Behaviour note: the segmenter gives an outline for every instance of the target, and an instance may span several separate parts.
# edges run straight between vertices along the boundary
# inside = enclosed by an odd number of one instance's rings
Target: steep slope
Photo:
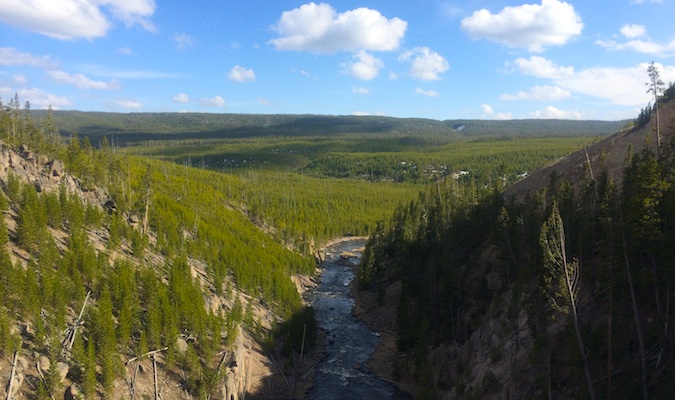
[[[656,154],[656,150],[655,115],[646,125],[638,129],[625,129],[596,142],[553,163],[532,173],[527,177],[507,188],[505,192],[507,197],[514,196],[522,200],[525,195],[545,187],[549,184],[551,174],[555,174],[560,179],[578,184],[589,181],[589,167],[595,175],[603,169],[607,169],[608,174],[616,180],[621,182],[626,158],[630,152],[637,153],[646,146]],[[660,106],[659,113],[661,124],[661,137],[662,143],[668,143],[674,137],[672,121],[675,117],[675,99]]]
[[[360,296],[371,301],[359,314],[373,329],[386,331],[389,354],[378,354],[371,367],[386,378],[406,383],[405,388],[421,398],[666,398],[672,394],[673,362],[671,288],[675,286],[675,270],[672,256],[675,245],[675,154],[673,144],[675,115],[672,101],[661,107],[662,133],[661,157],[657,159],[649,127],[620,132],[529,176],[503,193],[487,188],[467,187],[449,179],[420,195],[418,200],[398,208],[390,222],[381,226],[367,244],[359,271]],[[396,319],[396,333],[383,322]],[[590,161],[594,182],[588,169]]]
[[[146,201],[154,210],[143,215],[143,208],[126,208],[104,187],[75,178],[60,160],[22,145],[16,147],[0,141],[0,178],[4,223],[0,225],[0,237],[5,237],[0,256],[0,355],[0,377],[6,384],[0,395],[15,398],[63,398],[110,396],[153,397],[156,389],[160,390],[163,399],[218,395],[230,399],[244,397],[247,393],[265,393],[262,378],[277,374],[280,370],[266,356],[260,338],[264,332],[270,332],[285,314],[285,308],[274,305],[276,297],[261,294],[255,298],[238,288],[243,277],[230,272],[215,280],[213,260],[198,258],[198,238],[179,224],[174,228],[183,233],[183,245],[174,242],[173,255],[159,243],[171,232],[153,214],[162,210],[158,197]],[[229,220],[246,221],[246,217],[238,211],[229,210]],[[232,262],[238,262],[235,254],[228,255],[229,243],[219,247]],[[249,244],[249,251],[261,251],[251,237],[242,236]],[[200,224],[201,234],[212,241],[218,237],[206,235],[208,224]],[[289,253],[278,245],[278,250],[263,241],[268,251]],[[159,183],[152,186],[158,196],[163,192]],[[286,255],[293,264],[303,259]],[[191,204],[196,208],[200,203],[195,199]]]

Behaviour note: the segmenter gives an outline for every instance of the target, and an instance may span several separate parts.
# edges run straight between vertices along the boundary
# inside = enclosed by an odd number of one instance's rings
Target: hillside
[[[379,116],[345,116],[246,114],[155,113],[113,113],[66,111],[53,111],[53,119],[61,134],[67,137],[74,133],[87,138],[94,144],[98,144],[102,136],[108,136],[108,140],[119,147],[150,141],[183,140],[208,140],[271,137],[319,137],[353,135],[403,136],[412,137],[423,135],[441,136],[447,143],[468,138],[511,136],[527,137],[558,136],[575,136],[598,137],[617,131],[626,121],[517,120],[507,121],[473,120],[448,120],[442,121],[417,118],[399,118]],[[36,120],[47,119],[47,111],[31,111]]]
[[[398,208],[389,222],[380,226],[366,245],[358,277],[361,302],[356,314],[372,328],[386,333],[384,342],[368,366],[420,398],[669,398],[674,380],[672,332],[672,289],[675,285],[673,262],[675,205],[675,107],[672,99],[660,107],[662,142],[657,157],[650,120],[644,127],[619,132],[555,162],[501,192],[491,187],[468,187],[448,178],[422,193],[417,200]]]
[[[0,228],[0,366],[8,398],[88,398],[122,396],[150,398],[159,390],[163,399],[218,396],[230,399],[244,398],[247,393],[269,393],[280,370],[269,355],[299,328],[283,323],[298,313],[297,323],[307,323],[314,315],[305,311],[292,276],[314,274],[315,260],[309,255],[290,250],[250,221],[241,204],[216,189],[228,187],[233,196],[240,184],[234,179],[199,170],[188,171],[177,165],[148,161],[114,154],[110,149],[96,152],[73,139],[66,147],[45,134],[29,120],[17,120],[3,111],[0,115],[1,136],[0,147],[0,207],[3,213]],[[294,369],[290,359],[282,367]],[[313,354],[309,342],[304,354]],[[304,369],[292,372],[306,374]]]
[[[632,151],[634,155],[646,147],[656,154],[655,118],[652,118],[646,125],[638,129],[624,129],[587,146],[583,149],[572,153],[553,163],[532,173],[526,178],[512,185],[506,189],[506,196],[515,196],[521,199],[528,193],[532,193],[545,187],[549,184],[551,174],[555,174],[560,180],[579,183],[584,181],[583,177],[589,174],[589,168],[595,175],[604,170],[617,181],[621,182],[626,159]],[[675,99],[660,106],[660,116],[662,123],[661,134],[663,143],[670,143],[673,138],[673,122],[675,118]]]

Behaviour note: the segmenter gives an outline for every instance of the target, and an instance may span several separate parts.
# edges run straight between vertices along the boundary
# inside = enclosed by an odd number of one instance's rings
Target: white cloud
[[[191,36],[185,33],[174,33],[173,39],[175,43],[175,48],[179,50],[185,50],[194,46],[197,41]]]
[[[436,97],[440,95],[439,93],[433,90],[424,90],[420,88],[417,88],[415,92],[417,94],[426,95],[424,96],[432,97]]]
[[[627,50],[631,50],[639,53],[652,55],[662,57],[672,56],[675,52],[675,40],[673,40],[667,44],[661,44],[650,41],[636,39],[621,43],[611,40],[609,41],[599,40],[595,42],[598,45],[607,49],[616,51]]]
[[[19,66],[24,65],[39,68],[52,68],[58,65],[58,63],[51,60],[50,56],[36,56],[29,53],[23,53],[12,47],[0,47],[0,65],[7,66]]]
[[[650,95],[646,93],[645,83],[648,78],[647,73],[648,63],[642,63],[632,67],[619,68],[605,67],[590,67],[576,72],[572,67],[561,67],[549,60],[539,57],[533,57],[529,59],[518,59],[514,62],[522,74],[551,79],[559,87],[567,90],[574,94],[581,94],[602,99],[611,104],[629,106],[643,106],[649,101]],[[657,63],[656,66],[659,70],[663,81],[668,82],[675,81],[675,66],[666,66]]]
[[[503,120],[508,120],[513,119],[513,116],[511,112],[505,113],[501,112],[499,113],[494,114],[494,119]]]
[[[522,74],[545,78],[556,79],[560,79],[565,77],[574,75],[574,67],[565,67],[559,66],[552,62],[552,61],[540,56],[533,56],[528,59],[519,58],[514,61],[515,65]],[[511,63],[507,63],[507,67],[511,67]]]
[[[132,99],[117,99],[114,103],[126,109],[135,110],[141,109],[143,108],[143,104],[136,100]]]
[[[544,85],[546,86],[535,86],[526,92],[522,91],[514,95],[510,94],[503,94],[500,99],[509,101],[514,100],[524,100],[547,101],[556,101],[568,98],[572,96],[570,91],[554,86]]]
[[[183,93],[180,93],[173,96],[172,99],[174,102],[183,103],[188,103],[189,101],[189,97],[187,94]]]
[[[227,104],[225,100],[220,96],[216,96],[212,98],[203,98],[199,100],[200,105],[204,106],[205,107],[226,107]]]
[[[117,53],[125,55],[133,55],[133,52],[131,48],[127,47],[117,48]]]
[[[269,100],[267,99],[262,97],[258,97],[257,100],[260,105],[268,107],[268,106],[272,106],[274,104]]]
[[[631,24],[626,24],[620,28],[621,34],[630,39],[632,39],[646,35],[646,30],[645,26],[641,25]]]
[[[379,75],[379,71],[384,67],[384,63],[379,59],[373,56],[362,49],[352,57],[358,61],[346,63],[342,65],[346,72],[358,79],[365,80],[369,80],[373,79]]]
[[[80,38],[91,39],[105,36],[112,24],[103,10],[109,11],[113,17],[124,22],[128,26],[139,25],[148,30],[153,31],[155,26],[147,19],[155,13],[155,0],[33,0],[29,1],[21,0],[5,0],[0,3],[0,20],[10,25],[58,39],[65,40],[72,40]]]
[[[484,117],[492,119],[505,120],[512,119],[512,114],[510,113],[505,113],[501,112],[499,113],[495,113],[492,107],[488,104],[481,104],[481,108]]]
[[[318,4],[311,2],[289,11],[285,11],[273,29],[279,33],[280,37],[269,41],[277,50],[290,50],[307,51],[319,53],[334,53],[340,51],[355,51],[360,49],[382,51],[389,51],[397,49],[407,29],[407,22],[397,18],[388,19],[375,10],[363,7],[341,13],[337,13],[329,4],[324,3]]]
[[[247,69],[238,65],[237,65],[231,69],[228,75],[228,78],[233,81],[240,82],[246,82],[255,81],[256,77],[253,69]]]
[[[645,40],[639,38],[647,35],[646,27],[640,25],[625,25],[620,28],[620,33],[629,40],[625,42],[618,42],[614,40],[596,40],[596,44],[607,49],[616,51],[627,50],[631,50],[640,53],[663,57],[675,55],[675,40],[671,40],[671,42],[664,44],[657,43],[648,38]]]
[[[361,87],[353,87],[352,89],[352,93],[357,94],[370,94],[370,89]]]
[[[403,62],[406,61],[411,63],[410,73],[413,77],[424,80],[436,80],[440,79],[440,75],[449,69],[449,64],[442,56],[426,47],[417,47],[401,54],[398,59]]]
[[[8,87],[0,87],[0,97],[10,98],[17,94],[17,95],[21,101],[29,101],[32,107],[46,109],[51,105],[55,109],[71,106],[73,104],[67,98],[54,95],[54,94],[47,93],[35,88],[24,88],[16,89]]]
[[[526,4],[518,6],[509,6],[502,9],[499,13],[495,14],[486,9],[477,10],[470,16],[461,20],[461,26],[474,40],[483,38],[493,42],[504,44],[513,48],[525,48],[532,52],[542,52],[545,47],[563,45],[576,36],[580,35],[584,24],[572,5],[560,0],[542,0],[541,5],[533,4]]]
[[[142,103],[136,100],[132,99],[117,99],[114,103],[126,109],[134,109],[132,110],[142,109],[143,107]]]
[[[580,111],[572,110],[567,111],[558,109],[552,106],[547,106],[545,109],[536,111],[530,114],[532,118],[541,119],[574,119],[576,120],[583,119],[583,115]]]
[[[55,70],[53,71],[48,71],[47,74],[50,78],[56,82],[72,85],[80,89],[107,90],[114,90],[119,89],[119,83],[116,81],[107,82],[101,81],[96,81],[89,78],[82,74],[72,74],[62,71]]]

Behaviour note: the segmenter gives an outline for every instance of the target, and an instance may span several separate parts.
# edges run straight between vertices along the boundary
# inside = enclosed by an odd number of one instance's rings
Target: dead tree
[[[579,271],[579,265],[577,260],[568,263],[563,222],[558,209],[557,203],[554,203],[552,213],[548,220],[543,224],[540,240],[545,260],[550,272],[549,276],[552,292],[549,297],[554,308],[564,312],[571,312],[574,326],[576,339],[583,362],[584,372],[590,400],[596,399],[588,364],[588,353],[583,343],[581,332],[581,326],[576,306],[577,302]],[[558,303],[557,299],[565,299],[570,309]]]
[[[89,291],[86,296],[83,305],[77,318],[72,325],[67,328],[65,332],[65,337],[62,343],[62,354],[65,356],[69,355],[72,349],[77,332],[78,328],[82,325],[82,320],[83,316],[91,291]]]

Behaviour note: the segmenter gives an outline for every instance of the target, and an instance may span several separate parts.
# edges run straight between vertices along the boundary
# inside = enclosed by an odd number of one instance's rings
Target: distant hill
[[[419,118],[399,118],[379,116],[338,116],[316,115],[175,113],[117,113],[66,111],[54,111],[55,122],[62,135],[69,136],[73,133],[88,137],[94,145],[103,135],[121,147],[151,140],[215,139],[262,137],[303,137],[350,134],[429,135],[439,135],[455,137],[459,139],[467,137],[522,136],[604,136],[618,131],[627,121],[518,120],[501,121],[491,120],[447,120],[443,121]],[[33,111],[36,121],[46,117],[46,111]]]

